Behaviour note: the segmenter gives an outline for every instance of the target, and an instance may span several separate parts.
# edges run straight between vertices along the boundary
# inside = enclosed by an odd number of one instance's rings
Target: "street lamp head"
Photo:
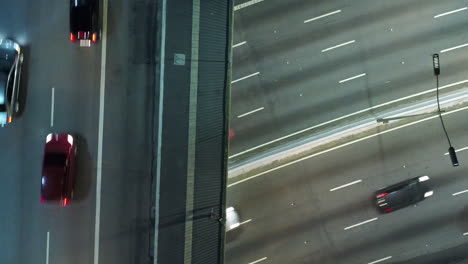
[[[459,164],[456,154],[455,149],[451,146],[448,151],[449,151],[449,153],[451,160],[453,166],[456,167],[454,166],[459,166]]]
[[[440,72],[439,55],[437,54],[433,54],[433,64],[434,74],[439,76]]]

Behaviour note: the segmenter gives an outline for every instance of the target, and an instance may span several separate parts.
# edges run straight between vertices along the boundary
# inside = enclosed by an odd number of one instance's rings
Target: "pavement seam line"
[[[103,17],[101,47],[101,58],[100,81],[99,115],[98,134],[97,163],[96,161],[96,204],[95,219],[94,242],[94,264],[99,264],[99,253],[100,231],[100,220],[101,200],[102,178],[102,166],[103,132],[104,118],[105,96],[106,63],[107,45],[107,26],[108,4],[108,0],[103,0]]]
[[[200,25],[200,0],[193,0],[192,23],[192,33],[191,54],[190,77],[189,115],[188,133],[187,168],[186,199],[185,228],[184,259],[184,263],[188,264],[192,263],[192,244],[193,228],[194,194],[196,147],[197,110],[198,80],[199,43]]]

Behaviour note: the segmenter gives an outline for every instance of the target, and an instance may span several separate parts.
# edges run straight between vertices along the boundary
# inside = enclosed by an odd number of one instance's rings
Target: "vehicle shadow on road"
[[[89,151],[86,139],[82,136],[78,134],[75,134],[75,138],[77,143],[76,172],[75,186],[74,191],[74,200],[79,201],[85,200],[88,196],[91,191],[93,170],[92,172],[93,162]]]

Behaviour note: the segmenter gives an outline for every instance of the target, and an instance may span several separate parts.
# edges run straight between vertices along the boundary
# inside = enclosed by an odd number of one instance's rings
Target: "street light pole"
[[[440,66],[439,55],[437,54],[433,54],[433,64],[434,74],[436,77],[436,88],[437,104],[439,116],[443,130],[445,134],[449,145],[449,149],[448,150],[451,160],[453,166],[459,166],[459,164],[454,147],[452,145],[442,117],[442,113],[440,108],[439,93],[439,84]]]

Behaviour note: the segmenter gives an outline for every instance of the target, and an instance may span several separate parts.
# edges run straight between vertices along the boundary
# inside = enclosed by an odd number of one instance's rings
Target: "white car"
[[[230,207],[226,209],[226,232],[236,228],[240,226],[240,222],[238,213],[237,212],[234,208],[235,207]]]
[[[2,126],[7,123],[11,123],[13,118],[20,111],[19,100],[19,89],[21,70],[23,59],[20,46],[14,41],[7,39],[0,39],[0,125]]]

